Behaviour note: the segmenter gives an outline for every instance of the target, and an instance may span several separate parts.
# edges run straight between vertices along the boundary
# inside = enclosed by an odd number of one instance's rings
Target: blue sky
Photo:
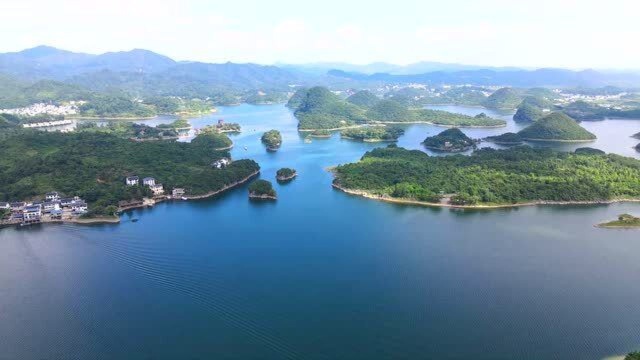
[[[212,62],[303,63],[323,61],[337,61],[361,64],[379,61],[404,64],[420,61],[435,61],[498,66],[589,68],[640,68],[640,30],[636,18],[640,5],[630,0],[595,1],[591,0],[540,0],[536,1],[500,0],[469,1],[465,0],[414,1],[400,0],[377,2],[372,1],[326,0],[313,2],[285,0],[257,1],[152,0],[66,1],[22,0],[3,1],[0,7],[0,52],[15,51],[43,44],[76,51],[95,53],[143,48],[155,51],[180,60],[194,60]]]

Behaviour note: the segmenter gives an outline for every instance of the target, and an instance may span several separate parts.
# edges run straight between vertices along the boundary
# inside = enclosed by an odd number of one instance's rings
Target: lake
[[[640,348],[640,260],[640,231],[599,229],[592,226],[626,212],[640,214],[640,204],[616,204],[607,206],[531,207],[485,211],[465,211],[389,204],[352,196],[333,190],[327,167],[358,160],[367,150],[384,145],[341,140],[338,135],[306,143],[296,129],[296,120],[283,105],[261,106],[222,107],[218,113],[190,120],[196,128],[223,120],[242,124],[243,132],[234,136],[233,159],[252,158],[262,165],[262,178],[273,181],[279,198],[275,203],[249,202],[245,186],[210,200],[158,204],[155,208],[124,213],[120,225],[85,226],[55,225],[0,231],[0,358],[138,358],[161,359],[191,358],[212,359],[600,359]],[[638,158],[631,135],[640,131],[640,120],[609,120],[581,124],[599,137],[591,144],[533,144],[569,150],[586,145]],[[422,139],[444,129],[428,125],[409,125],[397,145],[419,150]],[[284,139],[281,150],[269,154],[258,138],[268,129],[280,129]],[[509,126],[499,129],[463,129],[470,137],[484,137],[522,128],[509,119]],[[300,176],[287,185],[276,185],[274,172],[283,166],[296,168]],[[446,110],[474,114],[488,110],[448,106]]]

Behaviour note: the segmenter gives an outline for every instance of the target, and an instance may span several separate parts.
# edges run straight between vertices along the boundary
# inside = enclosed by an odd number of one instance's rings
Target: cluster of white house
[[[35,116],[45,114],[58,116],[71,115],[77,114],[79,105],[86,103],[85,101],[72,101],[67,104],[61,105],[42,103],[33,104],[27,107],[8,109],[0,109],[0,113],[4,113],[25,116]]]
[[[231,163],[231,160],[227,158],[223,158],[212,162],[211,166],[217,169],[221,169],[226,167],[227,166]]]
[[[88,207],[85,201],[78,197],[68,198],[61,198],[57,192],[50,192],[45,195],[45,200],[37,200],[30,202],[0,202],[0,209],[11,211],[11,216],[12,220],[20,221],[27,224],[40,222],[43,216],[47,215],[52,219],[61,219],[64,210],[70,211],[72,216],[78,216],[88,212]]]
[[[156,184],[155,178],[149,177],[144,177],[142,181],[143,186],[147,186],[153,192],[154,196],[160,196],[164,194],[164,189],[162,184]],[[140,186],[140,178],[137,176],[130,176],[125,178],[126,186]]]

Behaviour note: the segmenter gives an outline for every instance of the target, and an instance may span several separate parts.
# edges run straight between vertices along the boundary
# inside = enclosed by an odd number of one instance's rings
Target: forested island
[[[606,228],[640,228],[640,217],[636,217],[632,215],[628,214],[619,215],[617,220],[612,221],[604,223],[598,224],[597,227]]]
[[[282,143],[282,138],[280,132],[276,130],[269,130],[262,135],[261,139],[262,143],[266,145],[268,151],[277,151],[280,147]]]
[[[280,168],[276,173],[276,178],[278,182],[287,182],[293,179],[297,176],[297,172],[295,169],[287,168]]]
[[[500,145],[519,145],[523,143],[522,137],[516,133],[508,132],[503,134],[494,136],[490,136],[485,138],[486,140],[494,143]]]
[[[89,216],[112,215],[118,208],[120,201],[139,200],[150,195],[146,186],[126,186],[125,178],[132,175],[153,177],[167,189],[182,188],[187,196],[206,196],[249,179],[260,171],[258,164],[251,160],[237,160],[218,170],[211,166],[213,161],[229,157],[229,152],[216,150],[220,145],[216,138],[208,135],[200,135],[190,143],[174,142],[136,142],[109,132],[85,131],[73,133],[41,132],[30,130],[0,140],[3,155],[0,159],[0,201],[14,201],[30,199],[50,191],[56,191],[65,196],[80,196],[88,202],[90,210]]]
[[[477,141],[472,139],[467,136],[458,128],[450,128],[432,137],[428,137],[421,143],[428,149],[446,152],[460,152],[468,150],[475,147]]]
[[[266,180],[258,179],[250,184],[248,191],[249,191],[249,198],[257,200],[276,200],[277,196],[276,192],[273,187],[272,183]]]
[[[390,146],[386,148],[378,148],[366,153],[359,162],[339,166],[335,168],[334,186],[347,192],[377,199],[442,206],[496,207],[541,204],[588,203],[604,203],[629,200],[640,200],[640,160],[612,154],[578,154],[553,151],[549,149],[520,146],[504,150],[484,149],[477,150],[470,156],[457,155],[451,156],[430,156],[420,151]]]
[[[341,138],[350,139],[368,142],[396,142],[400,136],[404,134],[404,130],[400,128],[391,126],[364,126],[360,127],[347,129],[341,131]]]
[[[358,92],[346,100],[339,97],[324,87],[313,87],[315,88],[298,90],[290,100],[288,106],[295,109],[294,113],[299,122],[299,131],[312,131],[320,129],[329,130],[337,130],[364,124],[425,123],[447,126],[474,127],[491,127],[506,126],[504,120],[494,119],[482,114],[475,117],[436,110],[410,108],[406,105],[391,99],[379,99],[369,92]]]
[[[565,141],[570,142],[593,141],[597,137],[583,128],[572,118],[561,112],[554,112],[534,122],[526,128],[517,133],[525,140],[532,141]]]

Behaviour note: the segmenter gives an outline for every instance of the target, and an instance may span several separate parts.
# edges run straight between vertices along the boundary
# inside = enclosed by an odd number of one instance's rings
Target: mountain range
[[[264,90],[289,91],[292,85],[323,85],[338,88],[372,87],[382,84],[396,84],[419,83],[433,85],[451,84],[468,84],[482,86],[546,87],[599,87],[609,85],[624,87],[640,87],[640,73],[604,72],[592,70],[577,71],[561,69],[545,69],[531,70],[515,68],[489,68],[476,66],[430,62],[422,62],[405,66],[382,63],[375,63],[368,65],[354,65],[342,63],[322,63],[295,65],[288,64],[270,65],[227,63],[217,64],[200,62],[176,61],[166,56],[142,49],[119,52],[110,52],[98,55],[78,53],[47,46],[40,46],[22,51],[0,54],[0,80],[34,83],[40,80],[54,80],[96,91],[116,90],[145,95],[207,96],[221,90]]]

